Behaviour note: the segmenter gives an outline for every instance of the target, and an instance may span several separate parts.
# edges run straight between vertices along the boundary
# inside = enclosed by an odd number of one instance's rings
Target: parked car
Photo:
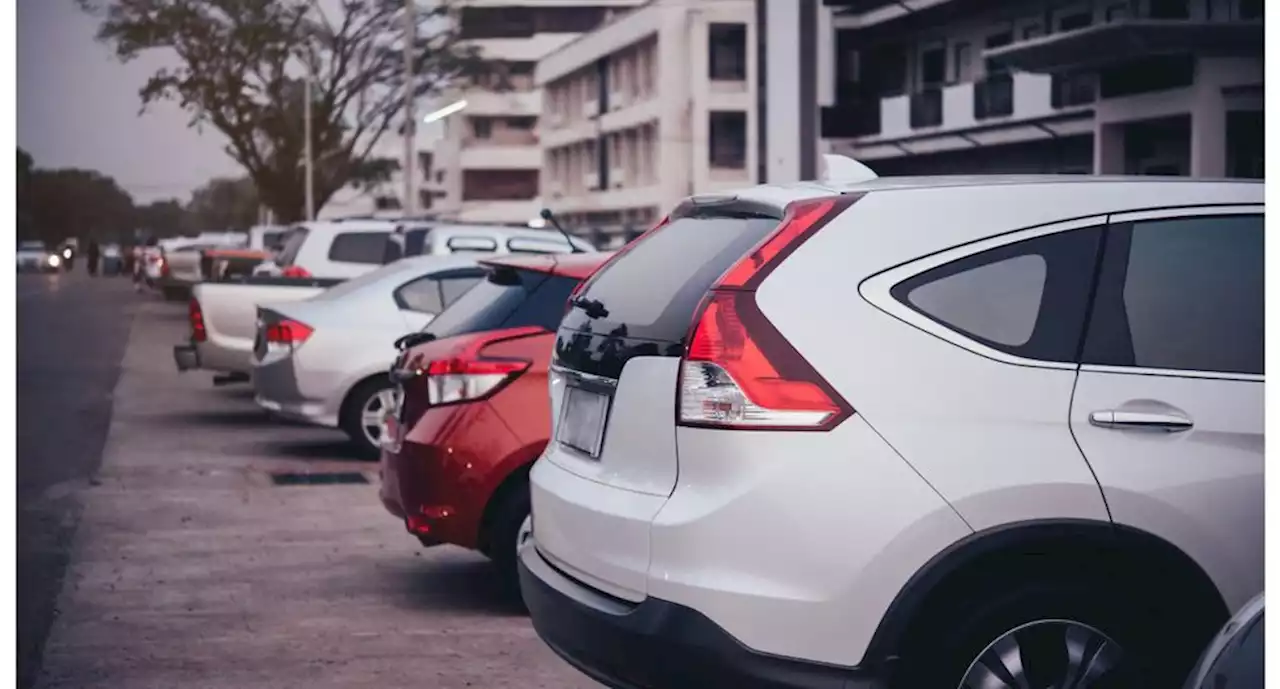
[[[382,415],[391,406],[393,391],[387,373],[397,354],[393,344],[400,335],[421,330],[458,297],[478,282],[484,274],[473,258],[464,256],[425,256],[402,260],[363,276],[342,283],[304,301],[259,304],[254,345],[252,379],[258,405],[279,416],[345,431],[361,456],[378,457]]]
[[[494,561],[510,591],[517,591],[516,554],[521,535],[528,532],[528,469],[547,443],[550,427],[546,378],[556,327],[565,310],[569,293],[609,255],[585,252],[572,255],[486,259],[488,277],[443,312],[396,362],[392,377],[397,381],[396,404],[384,414],[381,499],[387,510],[426,545],[449,543],[483,552]]]
[[[220,380],[248,380],[258,304],[268,302],[298,301],[312,296],[344,279],[333,275],[361,265],[364,273],[381,268],[387,239],[395,226],[385,222],[364,219],[302,225],[294,228],[280,259],[290,276],[282,276],[283,270],[255,268],[253,277],[226,279],[216,278],[198,285],[192,290],[193,310],[201,316],[206,339],[175,348],[175,360],[180,370],[206,369],[223,376]],[[556,233],[543,232],[537,238],[547,235],[560,242],[499,244],[495,253],[501,254],[528,249],[572,251],[569,245]],[[309,256],[331,255],[342,259],[343,270],[291,270],[301,264],[296,260]],[[496,242],[489,234],[451,235],[447,237],[454,244],[444,255],[464,253],[474,259],[487,255],[463,250],[463,238]],[[476,232],[492,232],[502,238],[507,231],[523,237],[523,230],[493,226],[473,226]],[[377,235],[376,260],[370,248],[372,240],[367,235]]]
[[[255,251],[260,251],[268,253],[273,253],[282,249],[289,233],[289,228],[281,226],[260,225],[250,228],[248,235],[248,240],[245,248]]]
[[[50,252],[43,241],[35,240],[26,240],[19,242],[16,252],[17,269],[19,272],[26,271],[55,272],[61,268],[63,260],[61,256],[54,252]]]
[[[159,240],[155,247],[150,247],[145,251],[147,284],[160,290],[165,299],[173,301],[189,298],[191,288],[201,281],[201,252],[206,249],[217,248],[232,248],[242,246],[247,240],[247,234],[236,232],[206,232],[194,237],[176,237]]]
[[[1263,186],[1260,182],[1065,176],[893,178],[764,186],[690,199],[586,282],[558,330],[550,377],[553,440],[531,470],[532,539],[520,552],[521,587],[537,633],[569,662],[612,687],[871,687],[1074,686],[1083,671],[1106,686],[1178,687],[1208,640],[1233,610],[1263,589]]]
[[[1225,624],[1207,648],[1183,689],[1262,689],[1264,685],[1264,655],[1265,651],[1264,630],[1265,595],[1261,593],[1240,609],[1232,619]]]

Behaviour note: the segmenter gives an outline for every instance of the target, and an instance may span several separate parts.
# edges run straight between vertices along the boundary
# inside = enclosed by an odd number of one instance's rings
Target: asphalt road
[[[24,274],[17,278],[17,410],[18,545],[17,588],[19,687],[30,687],[39,668],[42,649],[54,617],[56,600],[67,565],[70,544],[80,512],[79,494],[99,468],[112,410],[112,391],[118,378],[134,312],[139,299],[126,278],[90,278],[80,264],[77,273],[48,275]]]

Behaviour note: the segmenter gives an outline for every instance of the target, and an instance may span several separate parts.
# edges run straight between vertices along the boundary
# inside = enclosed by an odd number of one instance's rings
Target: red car
[[[541,455],[550,435],[550,409],[547,374],[557,329],[572,291],[610,256],[607,252],[496,259],[484,262],[490,274],[437,317],[424,332],[402,338],[403,352],[391,372],[400,389],[398,409],[386,418],[381,463],[382,478],[380,496],[387,510],[425,545],[453,544],[481,551],[495,562],[504,584],[517,593],[516,547],[527,537],[530,506],[527,479],[529,466]]]

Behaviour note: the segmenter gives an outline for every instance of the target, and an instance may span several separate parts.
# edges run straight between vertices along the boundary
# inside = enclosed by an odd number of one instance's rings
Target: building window
[[[463,184],[462,195],[464,201],[485,201],[526,200],[535,198],[538,194],[539,171],[535,170],[481,170],[469,169],[463,171]]]
[[[1057,19],[1057,31],[1062,32],[1067,32],[1089,27],[1092,23],[1092,11],[1088,8],[1082,8],[1059,15]]]
[[[1105,22],[1110,23],[1120,21],[1126,19],[1130,16],[1130,8],[1128,2],[1116,2],[1106,7],[1105,14]]]
[[[1262,19],[1263,15],[1263,0],[1239,0],[1238,13],[1239,20],[1253,20]]]
[[[945,47],[940,45],[936,45],[923,48],[920,55],[920,82],[923,87],[927,87],[940,85],[945,81],[947,57]]]
[[[509,128],[524,131],[532,131],[536,126],[536,117],[528,116],[526,117],[510,117],[506,118],[506,124]]]
[[[402,207],[398,198],[391,196],[378,196],[374,198],[374,208],[379,211],[398,210]]]
[[[709,113],[710,135],[710,167],[715,168],[742,169],[746,163],[746,116],[744,112],[714,111]]]
[[[492,134],[492,121],[488,118],[477,117],[472,119],[474,133],[475,139],[489,139]]]
[[[1150,0],[1149,13],[1150,18],[1155,19],[1190,19],[1190,5],[1189,0]]]
[[[968,42],[963,42],[953,45],[952,82],[958,83],[970,80],[971,76],[971,55],[972,51],[971,46]]]
[[[746,27],[742,24],[717,24],[709,25],[708,39],[709,43],[709,79],[720,81],[741,81],[746,79]]]
[[[1021,37],[1022,40],[1032,40],[1040,37],[1044,35],[1044,28],[1042,24],[1038,22],[1033,22],[1023,27]]]

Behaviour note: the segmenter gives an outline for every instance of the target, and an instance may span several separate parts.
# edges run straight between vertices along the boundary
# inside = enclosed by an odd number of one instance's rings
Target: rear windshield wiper
[[[422,331],[407,334],[397,339],[394,344],[398,351],[404,351],[409,348],[425,343],[430,342],[436,339],[436,335],[428,332]]]
[[[591,319],[606,318],[609,314],[608,310],[600,300],[592,299],[583,296],[579,296],[570,301],[570,305],[580,309]]]

